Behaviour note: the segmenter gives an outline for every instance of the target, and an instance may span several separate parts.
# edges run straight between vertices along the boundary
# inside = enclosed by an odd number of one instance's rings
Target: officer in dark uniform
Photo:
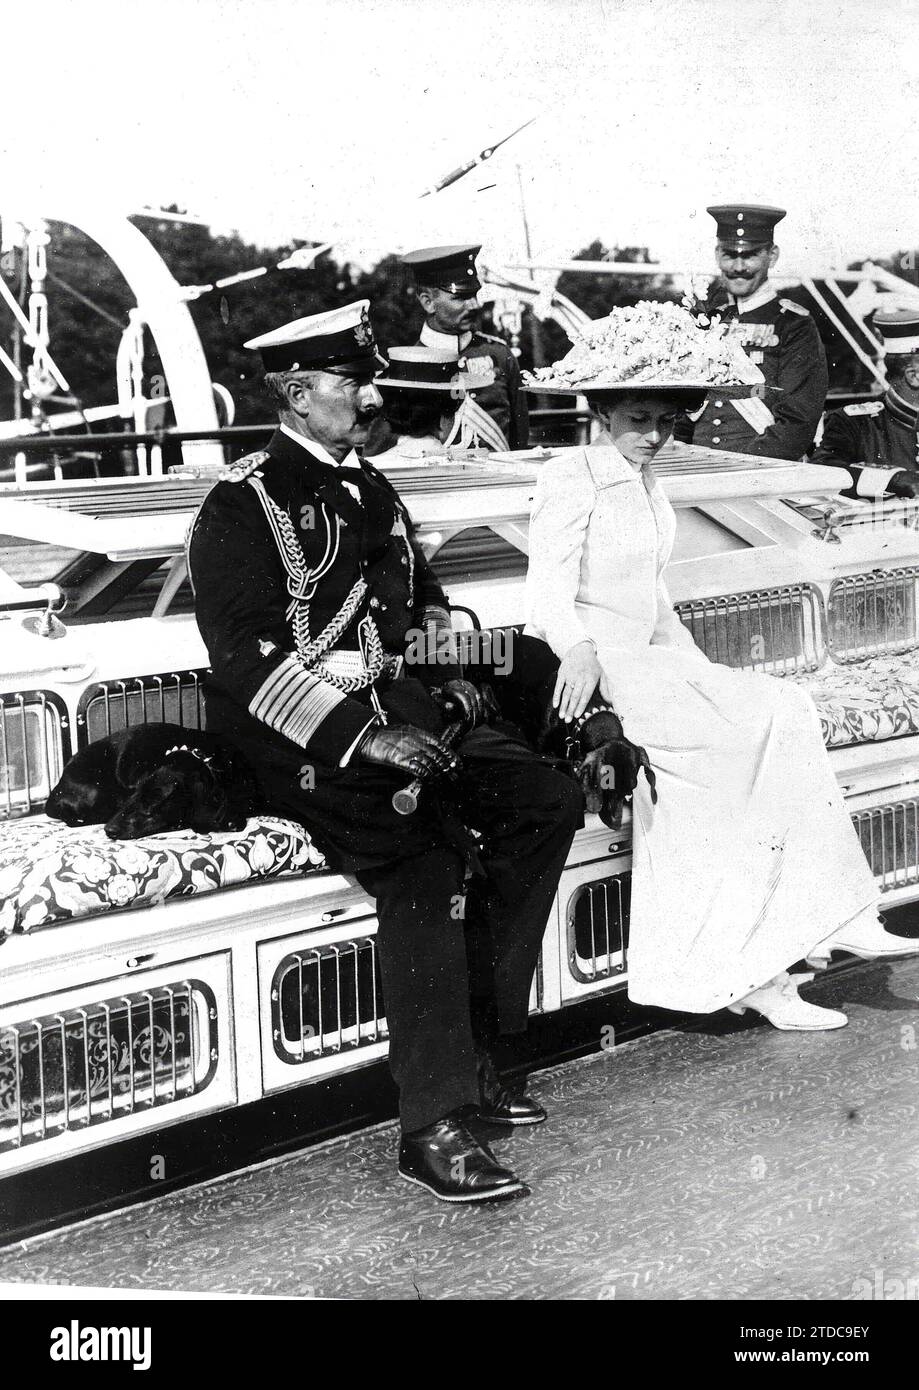
[[[767,278],[780,253],[773,241],[774,226],[787,214],[780,208],[733,204],[708,207],[717,224],[716,259],[721,275],[700,310],[708,317],[717,314],[732,327],[746,353],[765,375],[765,396],[735,400],[712,393],[695,422],[682,422],[675,432],[678,439],[712,448],[786,459],[802,459],[813,443],[829,384],[824,350],[815,325],[807,310],[792,300],[779,297]]]
[[[480,245],[425,247],[405,255],[401,261],[414,275],[417,297],[426,317],[417,342],[428,347],[458,352],[470,373],[481,372],[494,378],[493,383],[474,392],[474,402],[489,414],[499,428],[509,449],[524,449],[530,441],[526,397],[521,388],[521,373],[514,354],[502,339],[475,331],[481,311],[477,298],[481,285],[476,272],[475,261]]]
[[[874,326],[881,332],[888,388],[883,400],[855,403],[826,414],[822,438],[812,462],[848,468],[854,484],[842,494],[849,497],[878,498],[886,494],[901,498],[919,497],[919,312],[913,310],[881,311],[874,316]]]
[[[382,401],[372,382],[379,362],[365,302],[298,321],[245,345],[259,350],[282,423],[264,452],[246,458],[212,489],[197,515],[189,540],[189,569],[213,673],[207,700],[208,725],[230,736],[256,769],[269,810],[302,821],[335,870],[349,872],[377,900],[379,957],[390,1038],[390,1065],[401,1094],[400,1174],[450,1201],[478,1201],[522,1191],[523,1185],[464,1124],[470,1110],[497,1124],[537,1124],[546,1114],[529,1096],[509,1094],[500,1083],[486,1048],[499,1036],[526,1030],[530,985],[557,884],[582,812],[578,785],[514,738],[483,723],[484,698],[444,657],[443,631],[450,623],[445,596],[413,537],[409,515],[386,477],[357,456]],[[393,794],[415,778],[426,781],[418,814],[403,817],[393,808]],[[453,753],[441,738],[446,720],[462,713],[474,726]],[[466,880],[470,825],[481,834],[481,874]],[[470,979],[469,963],[488,956],[492,979]],[[456,783],[450,796],[439,794],[445,778]],[[467,956],[466,927],[478,944]]]

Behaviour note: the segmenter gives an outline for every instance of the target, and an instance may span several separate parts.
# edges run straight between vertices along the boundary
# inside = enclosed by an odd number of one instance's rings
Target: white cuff
[[[868,498],[878,498],[885,492],[891,479],[905,469],[888,469],[865,466],[860,472],[856,487],[856,495]]]

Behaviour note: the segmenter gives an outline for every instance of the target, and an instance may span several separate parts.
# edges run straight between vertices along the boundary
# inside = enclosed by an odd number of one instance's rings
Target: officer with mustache
[[[402,257],[402,264],[409,268],[414,278],[417,299],[426,317],[417,342],[426,347],[459,353],[471,378],[478,372],[491,383],[475,390],[475,401],[494,421],[503,435],[505,449],[525,449],[529,442],[529,421],[525,394],[521,389],[521,374],[515,355],[502,339],[479,332],[477,326],[482,312],[477,296],[481,286],[474,261],[481,248],[478,244],[420,248]]]
[[[675,432],[677,438],[710,448],[791,460],[802,460],[813,443],[828,389],[827,359],[815,324],[808,311],[791,299],[779,297],[768,276],[780,253],[772,238],[776,224],[787,215],[782,208],[730,203],[707,208],[717,225],[716,259],[720,274],[700,312],[709,317],[716,314],[731,326],[745,352],[762,371],[765,379],[764,397],[737,400],[712,392],[696,419],[679,424]]]

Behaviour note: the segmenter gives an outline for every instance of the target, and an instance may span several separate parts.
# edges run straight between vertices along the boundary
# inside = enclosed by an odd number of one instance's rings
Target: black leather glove
[[[904,499],[913,499],[919,497],[919,474],[913,473],[907,470],[901,470],[888,481],[887,489],[894,497]]]
[[[372,726],[364,735],[356,750],[359,757],[366,762],[395,769],[422,780],[429,780],[455,771],[458,760],[456,755],[435,735],[410,724]]]
[[[463,679],[448,681],[442,688],[441,695],[444,712],[450,720],[462,719],[469,730],[489,721],[490,716],[488,702],[484,694],[470,681]]]

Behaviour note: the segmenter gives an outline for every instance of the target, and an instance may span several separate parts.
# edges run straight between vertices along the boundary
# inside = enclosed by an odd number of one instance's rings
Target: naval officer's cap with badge
[[[265,376],[274,373],[321,372],[370,382],[387,363],[379,353],[369,315],[369,300],[365,299],[339,308],[299,318],[245,342],[244,348],[260,353]],[[224,475],[224,481],[242,482],[270,458],[264,450],[244,457],[231,465]]]
[[[775,226],[786,216],[786,210],[779,207],[733,203],[706,207],[706,211],[715,219],[717,242],[722,249],[729,252],[758,251],[773,244]]]
[[[481,245],[465,244],[422,248],[408,253],[401,258],[401,263],[411,271],[417,286],[439,289],[462,298],[473,298],[481,288],[475,265],[476,257],[481,249]]]
[[[299,318],[244,343],[244,348],[260,352],[264,372],[320,371],[340,375],[365,375],[369,377],[387,363],[378,351],[369,314],[369,300],[365,299],[332,310]]]

